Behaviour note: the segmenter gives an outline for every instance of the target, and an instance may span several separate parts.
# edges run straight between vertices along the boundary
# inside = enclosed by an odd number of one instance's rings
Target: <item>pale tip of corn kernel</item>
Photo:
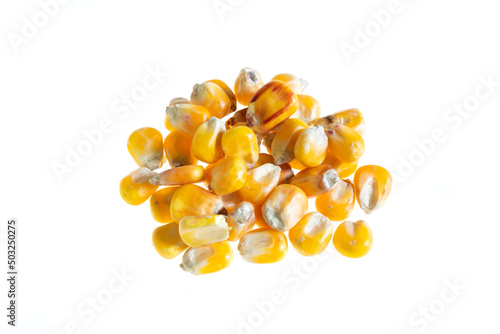
[[[327,171],[326,171],[323,177],[323,180],[322,180],[324,184],[326,189],[331,189],[340,179],[335,169],[331,169]]]
[[[275,159],[275,163],[276,165],[280,165],[291,162],[293,159],[288,153],[284,153],[276,157]]]
[[[160,159],[152,159],[146,163],[146,167],[151,170],[154,170],[159,168],[161,164],[161,163]]]
[[[299,92],[300,93],[301,93],[308,87],[309,83],[305,79],[299,78],[299,79],[301,83],[301,88]]]
[[[159,176],[159,174],[156,174],[156,175],[150,178],[149,181],[151,184],[156,185],[160,185]]]
[[[137,183],[142,183],[148,180],[155,175],[157,174],[149,169],[150,168],[145,167],[141,167],[134,172],[131,177],[132,182]]]
[[[284,231],[285,227],[285,225],[281,218],[280,214],[279,213],[274,211],[275,210],[263,210],[263,215],[265,219],[269,226],[278,231]]]

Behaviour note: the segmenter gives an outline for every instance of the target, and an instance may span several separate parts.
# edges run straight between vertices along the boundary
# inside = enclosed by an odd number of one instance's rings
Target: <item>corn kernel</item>
[[[145,167],[141,167],[124,177],[120,182],[119,188],[121,196],[125,202],[131,205],[139,205],[143,203],[152,196],[155,191],[157,190],[158,186],[151,184],[148,180],[154,173]]]
[[[308,95],[302,94],[297,94],[298,102],[298,107],[297,112],[293,116],[307,123],[309,123],[320,117],[321,113],[321,107],[318,101],[313,97]]]
[[[201,275],[216,272],[226,268],[233,262],[234,254],[231,246],[228,241],[221,242],[197,248],[188,248],[184,254],[182,264],[179,266],[184,270],[195,275]]]
[[[217,118],[212,116],[208,121],[200,125],[194,134],[192,150],[194,156],[201,161],[208,163],[213,163],[223,158],[224,154],[221,143],[222,137],[225,131],[225,127],[224,122]]]
[[[242,187],[246,179],[247,168],[244,160],[236,156],[224,158],[215,164],[214,168],[212,169],[210,187],[216,194],[220,196],[229,194],[238,190]]]
[[[328,146],[328,138],[325,134],[324,128],[320,126],[315,126],[302,131],[298,137],[294,147],[294,155],[298,162],[308,167],[314,167],[320,165],[325,159]]]
[[[245,126],[237,126],[239,127],[234,127],[228,130],[223,134],[221,142],[223,152],[229,157],[237,156],[243,159],[249,167],[253,166],[257,161],[259,157],[259,148],[255,133],[249,128]]]
[[[272,155],[264,153],[260,153],[257,161],[253,167],[254,168],[256,168],[265,164],[268,163],[274,164],[274,159]]]
[[[300,134],[304,130],[308,128],[308,125],[303,121],[297,118],[290,118],[282,122],[272,141],[271,147],[272,155],[274,158],[274,162],[278,165],[291,162],[295,157],[294,151],[295,145]]]
[[[152,177],[149,182],[155,185],[162,186],[182,185],[187,184],[201,182],[205,179],[204,170],[203,166],[195,165],[189,165],[185,166],[182,166],[164,171]]]
[[[248,171],[247,173],[245,182],[241,189],[238,190],[239,194],[244,201],[254,204],[262,204],[271,192],[278,184],[281,172],[281,168],[273,164],[265,164],[261,166]]]
[[[351,163],[359,159],[363,154],[365,145],[362,136],[354,130],[346,126],[338,124],[339,125],[332,125],[326,128],[325,132],[328,138],[328,147],[336,157],[342,162]]]
[[[173,195],[170,205],[170,210],[172,218],[175,222],[179,222],[184,216],[209,215],[214,215],[219,213],[223,208],[222,200],[214,194],[196,185],[191,184],[187,184],[178,188]]]
[[[133,132],[128,138],[127,147],[130,154],[139,166],[140,167],[146,167],[153,170],[161,167],[165,161],[163,151],[163,141],[162,134],[156,129],[149,127],[143,127]]]
[[[290,184],[301,188],[308,197],[312,197],[320,195],[326,193],[331,190],[340,179],[339,178],[337,173],[334,169],[324,165],[320,165],[320,166],[308,168],[303,170],[298,173],[291,179]]]
[[[286,163],[279,166],[281,169],[280,176],[279,180],[278,185],[285,184],[289,184],[291,180],[294,176],[294,173],[290,164]]]
[[[312,121],[310,124],[314,126],[319,125],[326,127],[333,125],[338,124],[344,125],[354,130],[360,134],[360,135],[364,135],[365,131],[365,124],[364,117],[358,109],[352,108],[335,113]]]
[[[355,222],[347,221],[340,224],[336,230],[333,237],[333,244],[339,253],[350,258],[359,258],[366,255],[372,247],[373,241],[372,231],[365,221],[361,220]]]
[[[262,139],[261,141],[262,143],[265,147],[268,153],[272,154],[272,143],[276,135],[276,132],[271,132],[273,133],[258,133],[257,135]]]
[[[151,196],[150,201],[151,214],[155,220],[161,223],[168,223],[173,220],[170,213],[170,204],[173,196],[178,187],[167,187],[157,191]]]
[[[302,93],[308,85],[307,81],[292,74],[288,73],[282,73],[284,74],[279,74],[273,77],[272,80],[275,80],[280,81],[286,84],[291,88],[294,93]]]
[[[179,231],[181,239],[190,247],[199,247],[204,246],[218,242],[227,240],[229,236],[229,228],[226,219],[223,215],[202,215],[200,216],[187,216],[181,219],[179,223]]]
[[[306,256],[312,256],[317,255],[323,252],[332,238],[333,232],[333,225],[323,214],[316,212],[312,212],[305,215],[289,232],[290,241],[299,254]]]
[[[222,118],[231,112],[231,102],[229,98],[226,94],[221,87],[214,83],[210,82],[204,82],[206,83],[196,84],[193,89],[191,96],[191,103],[197,105],[204,107],[209,111],[211,115],[218,118]]]
[[[248,107],[237,111],[233,114],[231,118],[230,118],[225,122],[226,128],[227,129],[228,129],[234,126],[235,124],[240,123],[246,123],[246,115]]]
[[[347,219],[353,211],[355,204],[355,191],[354,186],[350,180],[346,179],[347,180],[339,180],[330,191],[317,197],[315,203],[317,211],[334,221],[341,221]]]
[[[374,165],[366,165],[359,168],[354,175],[354,184],[356,191],[356,196],[359,206],[368,214],[382,207],[390,193],[392,186],[392,176],[385,168]]]
[[[167,135],[163,145],[166,157],[169,163],[172,168],[189,165],[196,165],[198,161],[194,156],[192,152],[192,139],[188,137],[183,136],[180,132],[174,130]]]
[[[265,202],[262,207],[262,213],[264,218],[268,225],[278,231],[286,231],[293,227],[307,212],[308,208],[308,199],[304,192],[299,188],[293,185],[284,184],[276,187],[271,193]]]
[[[234,90],[237,100],[241,105],[248,106],[251,99],[256,93],[264,84],[260,74],[256,70],[246,67],[241,70],[235,82]]]
[[[259,228],[264,227],[270,228],[270,227],[265,220],[262,213],[262,205],[256,205],[255,203],[254,207],[254,211],[256,222],[256,224]]]
[[[168,115],[169,121],[172,127],[183,135],[187,137],[193,137],[196,130],[201,124],[207,121],[210,117],[210,112],[204,107],[192,104],[177,104],[171,107],[167,107],[166,114]]]
[[[220,197],[223,203],[223,207],[228,211],[226,212],[232,212],[243,200],[240,195],[238,191],[234,192]]]
[[[298,99],[294,92],[285,84],[279,81],[271,81],[263,86],[253,97],[248,105],[247,118],[247,125],[255,131],[261,133],[270,131],[296,112],[298,105]]]
[[[307,168],[309,167],[305,166],[298,161],[296,160],[298,159],[295,159],[293,160],[289,163],[292,168],[296,170],[302,170]]]
[[[346,178],[354,173],[357,169],[359,160],[353,162],[347,163],[343,162],[336,158],[332,151],[328,148],[325,159],[322,164],[330,167],[335,169],[340,178]]]
[[[206,187],[210,190],[211,190],[210,183],[211,183],[212,175],[212,171],[216,164],[215,162],[214,164],[210,164],[205,167],[205,178],[204,183]]]
[[[184,243],[180,237],[179,232],[179,227],[177,223],[168,223],[158,227],[153,231],[152,238],[153,243],[154,247],[160,256],[166,259],[172,259],[183,252],[183,251],[189,247]]]
[[[258,228],[260,229],[252,230],[241,237],[238,247],[239,252],[243,259],[249,262],[256,263],[274,263],[282,260],[286,256],[288,249],[287,239],[284,233],[268,228]]]
[[[234,112],[236,110],[237,106],[237,102],[235,94],[227,84],[221,80],[216,79],[212,79],[205,82],[210,82],[215,84],[219,86],[222,89],[229,99],[231,104],[230,111],[230,112]]]
[[[227,217],[227,222],[230,229],[229,234],[229,241],[236,241],[247,232],[252,229],[255,224],[255,218],[254,207],[250,203],[242,201]]]
[[[190,104],[190,100],[187,99],[182,97],[178,97],[171,100],[169,104],[169,107],[171,107],[177,104]],[[171,125],[167,115],[165,115],[164,124],[168,131],[171,131],[169,132],[175,131],[175,128]]]

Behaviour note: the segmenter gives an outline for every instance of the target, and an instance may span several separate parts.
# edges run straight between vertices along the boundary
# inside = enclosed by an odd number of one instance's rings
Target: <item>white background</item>
[[[231,1],[231,9],[219,16],[211,0],[197,1],[72,1],[61,6],[46,25],[15,48],[8,38],[22,34],[23,26],[41,11],[38,1],[2,1],[0,12],[2,43],[0,116],[2,253],[1,260],[5,264],[5,221],[12,216],[20,220],[19,326],[6,333],[301,333],[499,333],[499,288],[498,147],[500,59],[498,6],[492,1],[400,1],[399,10],[382,29],[370,13],[388,9],[390,1]],[[193,84],[217,77],[232,86],[241,67],[252,66],[267,80],[277,73],[292,72],[310,81],[307,93],[318,98],[325,114],[355,106],[363,112],[367,121],[366,152],[360,164],[378,164],[403,177],[383,209],[367,217],[357,208],[351,219],[366,219],[374,233],[374,247],[367,257],[353,261],[333,252],[321,261],[300,257],[291,246],[285,261],[270,265],[247,264],[236,254],[233,266],[221,272],[197,278],[178,269],[180,257],[168,262],[157,255],[151,244],[151,231],[158,225],[151,217],[148,203],[138,207],[127,206],[120,197],[117,186],[121,178],[137,167],[125,148],[128,135],[138,127],[153,126],[167,133],[163,125],[164,108],[172,97],[189,96]],[[68,152],[87,139],[82,132],[98,128],[101,120],[110,119],[114,127],[61,181],[53,170],[54,162],[64,163]],[[127,115],[114,112],[121,96],[140,86],[149,66],[170,73]],[[361,45],[349,61],[340,46],[354,43],[358,29],[372,28],[368,45]],[[447,138],[422,158],[416,142],[427,140],[439,128]],[[132,278],[120,292],[109,294],[108,285],[122,269]],[[473,97],[482,77],[498,82],[489,95],[481,100]],[[90,298],[112,298],[91,320],[86,303]],[[446,111],[465,102],[479,104],[463,119]],[[2,334],[5,328],[6,282],[1,279]],[[416,159],[410,172],[403,170],[401,160]],[[268,306],[271,295],[281,293],[281,303]],[[446,289],[455,282],[462,287],[456,294]],[[262,312],[254,303],[265,304],[269,310]],[[291,273],[296,268],[308,274]],[[428,318],[420,315],[430,309]]]

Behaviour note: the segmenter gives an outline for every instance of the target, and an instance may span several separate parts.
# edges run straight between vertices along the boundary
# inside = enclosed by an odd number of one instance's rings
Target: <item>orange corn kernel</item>
[[[143,203],[152,196],[155,191],[157,190],[158,186],[152,184],[147,180],[155,174],[145,167],[140,167],[142,168],[137,169],[123,178],[120,182],[119,188],[121,196],[125,202],[131,205],[139,205]]]
[[[167,107],[166,114],[168,115],[169,121],[172,127],[183,135],[187,137],[193,137],[196,130],[200,125],[208,120],[211,116],[209,111],[204,107],[192,104],[177,104],[171,107]]]
[[[204,82],[206,83],[196,84],[193,89],[191,96],[191,103],[197,105],[204,107],[210,112],[211,116],[214,116],[218,118],[222,118],[231,112],[231,102],[229,98],[222,88],[216,84],[211,82]]]
[[[133,132],[128,138],[127,147],[130,154],[135,160],[139,167],[146,167],[152,170],[159,168],[163,165],[164,161],[163,146],[163,141],[162,134],[156,129],[149,127],[143,127]]]
[[[265,202],[262,207],[262,213],[264,218],[268,225],[278,231],[286,231],[293,227],[307,212],[308,208],[308,199],[304,192],[299,188],[293,185],[284,184],[276,187],[271,193]]]
[[[205,82],[210,82],[215,84],[219,86],[229,98],[231,104],[230,111],[233,112],[235,111],[237,107],[237,103],[235,94],[227,84],[221,80],[216,79],[212,79]]]
[[[271,192],[278,184],[281,172],[281,168],[273,164],[265,164],[261,166],[248,171],[246,177],[245,183],[238,192],[242,199],[253,204],[262,204]]]
[[[226,128],[230,128],[234,126],[235,124],[240,123],[246,123],[246,115],[248,107],[243,109],[239,110],[234,113],[231,118],[230,118],[225,122]]]
[[[226,268],[233,262],[234,254],[231,246],[228,241],[221,242],[197,248],[188,248],[183,256],[182,264],[179,266],[184,270],[195,275],[201,275],[216,272]]]
[[[187,216],[181,219],[179,223],[179,231],[181,239],[190,247],[199,247],[227,240],[229,236],[229,228],[224,215],[202,215],[200,216]]]
[[[260,74],[256,70],[246,67],[241,70],[235,82],[234,90],[237,100],[241,105],[248,106],[252,98],[256,93],[264,84]]]
[[[195,165],[190,165],[186,166],[177,167],[172,169],[166,170],[152,177],[149,182],[155,185],[161,186],[165,186],[180,185],[201,182],[205,179],[204,170],[203,166]]]
[[[350,163],[354,162],[360,158],[363,155],[365,146],[362,136],[354,130],[344,125],[332,125],[325,129],[325,132],[328,138],[328,147],[332,152],[336,158],[343,162]]]
[[[259,228],[264,227],[270,228],[268,227],[270,227],[265,220],[262,213],[262,205],[256,205],[255,203],[254,208],[254,210],[256,222],[256,224]]]
[[[255,223],[255,217],[254,208],[251,203],[245,202],[241,202],[233,211],[228,214],[227,218],[227,222],[230,229],[229,234],[229,241],[234,241],[238,240],[242,236],[254,227]]]
[[[308,125],[303,121],[297,118],[290,118],[282,122],[272,141],[271,147],[272,155],[274,158],[274,162],[278,165],[291,162],[295,158],[294,149],[295,145],[300,134],[304,130],[308,128]]]
[[[212,164],[210,164],[205,167],[205,179],[204,183],[207,188],[211,190],[210,185],[212,177],[212,171],[215,166],[216,163]]]
[[[184,216],[209,215],[214,215],[219,213],[223,208],[222,200],[214,194],[203,188],[193,184],[187,184],[178,188],[173,195],[170,205],[170,211],[172,218],[175,222],[179,222]]]
[[[221,196],[226,195],[239,190],[245,182],[246,178],[247,168],[244,160],[236,156],[224,158],[215,164],[214,168],[212,169],[210,187],[217,195]]]
[[[189,247],[184,243],[180,237],[179,232],[179,227],[177,223],[168,223],[158,227],[153,231],[152,237],[153,245],[159,255],[166,259],[172,259],[183,252],[183,251]]]
[[[254,263],[274,263],[282,260],[286,256],[288,249],[287,239],[284,233],[268,228],[260,228],[255,230],[250,231],[241,237],[238,247],[239,252],[243,259],[246,261]]]
[[[187,99],[182,97],[178,97],[171,100],[169,104],[169,107],[171,107],[177,104],[190,104],[190,100]],[[169,120],[168,119],[168,115],[165,115],[164,123],[167,130],[171,132],[176,130],[175,129],[172,125],[171,125]]]
[[[351,214],[355,205],[355,191],[354,186],[350,180],[346,179],[347,180],[339,180],[330,191],[317,197],[315,203],[317,211],[334,221],[341,221],[347,219]]]
[[[150,200],[151,214],[155,220],[161,223],[168,223],[173,220],[170,213],[170,204],[173,196],[178,187],[167,187],[157,191],[151,196]]]
[[[312,197],[317,196],[325,193],[331,190],[340,179],[339,178],[337,173],[334,169],[324,165],[320,165],[320,166],[308,168],[303,170],[298,173],[291,179],[290,184],[298,187],[303,190],[307,197]]]
[[[311,125],[320,125],[326,128],[331,125],[339,124],[344,125],[354,130],[360,134],[360,135],[364,135],[365,131],[365,123],[364,118],[360,111],[356,108],[352,108],[335,113],[312,121]]]
[[[354,184],[356,191],[356,196],[359,206],[368,214],[382,207],[390,193],[392,186],[392,176],[385,168],[374,165],[366,165],[359,168],[354,175]]]
[[[333,237],[333,244],[339,253],[350,258],[357,258],[365,256],[371,249],[373,244],[373,236],[370,228],[364,220],[360,220],[355,222],[347,221],[340,224],[336,230]]]
[[[294,147],[295,158],[303,165],[309,167],[314,167],[320,165],[325,159],[328,146],[328,139],[322,126],[315,126],[302,131],[298,137]]]
[[[292,74],[288,73],[282,73],[284,74],[279,74],[273,77],[272,80],[275,80],[280,81],[286,84],[291,88],[294,93],[302,93],[308,85],[307,81]]]
[[[225,132],[222,137],[221,142],[223,152],[229,157],[237,156],[243,159],[247,164],[247,166],[253,166],[257,161],[259,157],[259,148],[255,133],[249,128],[245,126],[238,126],[230,129]]]
[[[192,139],[188,137],[183,136],[180,132],[174,130],[167,135],[163,145],[166,157],[169,163],[172,168],[189,165],[196,165],[198,161],[194,156],[192,152]]]
[[[260,89],[251,100],[248,106],[247,117],[247,126],[260,133],[268,132],[277,126],[282,122],[295,113],[298,107],[298,100],[295,94],[287,85],[280,81],[271,81]]]
[[[298,102],[298,107],[297,111],[293,116],[307,123],[309,123],[320,117],[321,113],[321,107],[318,101],[313,97],[308,95],[302,94],[297,94]]]
[[[335,156],[329,148],[327,152],[325,159],[322,164],[323,165],[330,166],[330,167],[335,169],[340,178],[346,178],[351,175],[356,171],[358,164],[358,160],[355,161],[350,163],[346,163],[341,161],[337,158]]]
[[[224,208],[228,211],[226,212],[231,212],[243,201],[238,191],[234,192],[226,195],[220,196],[222,200]]]
[[[302,170],[307,168],[309,167],[305,166],[298,161],[296,160],[298,159],[295,159],[293,160],[289,163],[292,168],[296,170]]]
[[[194,135],[192,150],[194,156],[201,161],[208,163],[213,163],[223,158],[224,154],[221,143],[222,137],[225,131],[225,127],[224,122],[213,116],[209,120],[199,126]]]
[[[316,212],[312,212],[305,215],[289,232],[289,237],[290,241],[299,254],[306,256],[312,256],[317,255],[324,251],[332,238],[333,232],[333,225],[323,214]]]

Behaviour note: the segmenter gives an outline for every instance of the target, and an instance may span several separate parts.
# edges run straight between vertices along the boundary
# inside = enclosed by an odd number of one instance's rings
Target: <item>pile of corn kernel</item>
[[[325,250],[331,239],[339,254],[353,258],[362,257],[370,251],[373,241],[371,229],[365,221],[345,221],[354,209],[356,200],[363,211],[369,213],[382,207],[391,190],[392,178],[387,169],[374,165],[357,166],[364,149],[365,121],[359,109],[349,109],[322,117],[320,103],[311,96],[303,94],[308,82],[291,74],[278,74],[265,84],[260,74],[255,69],[243,68],[235,81],[234,92],[221,80],[210,80],[194,86],[190,99],[174,98],[167,107],[164,123],[169,132],[164,141],[161,132],[148,126],[134,131],[127,140],[128,151],[140,167],[122,179],[120,183],[120,194],[128,204],[139,205],[150,199],[152,217],[162,225],[154,230],[152,238],[155,249],[164,259],[171,259],[184,252],[181,268],[195,275],[207,274],[224,269],[232,263],[234,256],[230,242],[238,242],[238,251],[244,260],[254,263],[271,263],[280,261],[286,256],[288,248],[287,236],[297,252],[305,256],[314,256]],[[308,201],[315,197],[316,212],[308,212]],[[160,170],[167,160],[172,169]],[[343,221],[335,230],[332,221]],[[247,107],[237,111],[238,104]],[[353,181],[346,178],[354,173]],[[261,152],[262,145],[268,153]]]

